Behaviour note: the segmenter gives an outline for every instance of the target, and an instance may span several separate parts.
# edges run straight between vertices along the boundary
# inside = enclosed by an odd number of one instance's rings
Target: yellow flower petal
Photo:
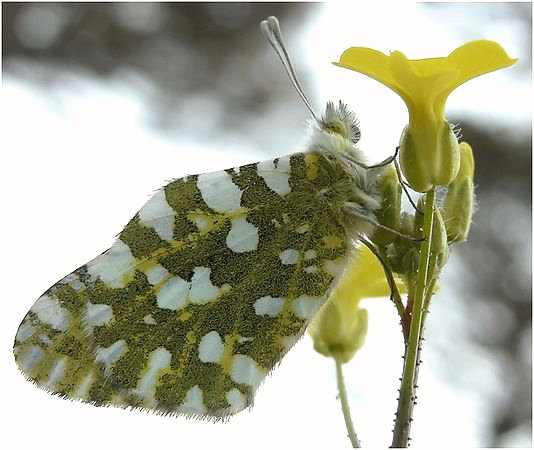
[[[432,85],[434,91],[448,94],[454,89],[468,80],[486,73],[513,65],[518,60],[510,58],[499,44],[493,41],[485,40],[474,40],[459,47],[446,57],[431,58],[415,60],[410,60],[401,51],[393,51],[388,55],[373,49],[362,47],[351,47],[342,54],[339,62],[334,65],[362,73],[376,80],[389,87],[403,97],[413,98],[420,96],[421,81]]]
[[[475,40],[467,43],[459,47],[450,54],[446,59],[447,65],[454,68],[459,71],[455,81],[443,86],[441,94],[437,100],[444,105],[447,97],[456,88],[467,81],[481,75],[497,70],[508,67],[516,63],[518,59],[513,59],[508,56],[503,48],[497,42],[486,40]]]
[[[389,296],[390,292],[382,267],[376,258],[365,245],[358,254],[354,257],[351,265],[338,284],[327,303],[310,325],[309,332],[314,342],[314,349],[325,356],[331,356],[343,362],[348,362],[359,348],[363,345],[367,331],[367,311],[359,307],[359,303],[362,298]],[[397,281],[400,292],[406,292],[404,285],[398,279]]]
[[[404,94],[402,97],[407,105],[411,117],[419,112],[432,108],[435,100],[440,95],[440,87],[450,83],[456,78],[458,71],[450,68],[444,69],[443,58],[435,58],[431,60],[409,60],[402,52],[396,51],[391,53],[390,58],[390,69],[397,82]]]
[[[419,192],[425,192],[434,186],[450,184],[456,176],[459,168],[459,153],[455,136],[450,136],[449,125],[445,117],[445,105],[447,97],[457,87],[476,76],[513,65],[517,60],[509,57],[498,43],[486,40],[478,40],[464,44],[445,57],[415,60],[410,60],[400,51],[391,52],[389,56],[373,49],[354,47],[345,51],[336,65],[360,72],[379,81],[393,90],[405,101],[409,111],[409,123],[404,132],[400,144],[400,163],[405,176],[412,187]]]
[[[402,97],[403,93],[400,89],[390,70],[389,57],[383,53],[373,49],[362,47],[353,47],[346,50],[341,57],[339,63],[333,63],[334,65],[356,71],[364,74],[386,85],[396,92]]]
[[[362,246],[338,284],[332,295],[333,298],[338,298],[340,303],[347,302],[353,305],[362,298],[385,297],[390,295],[390,289],[384,274],[383,268],[378,260],[367,247]]]

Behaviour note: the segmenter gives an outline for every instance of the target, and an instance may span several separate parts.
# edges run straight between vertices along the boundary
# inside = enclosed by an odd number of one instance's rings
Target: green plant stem
[[[433,226],[435,195],[434,187],[426,195],[423,228],[423,235],[425,240],[422,244],[412,313],[409,338],[406,348],[402,379],[393,435],[392,448],[404,448],[408,446],[415,394],[416,367],[418,360],[418,352],[420,345],[420,341],[424,299],[427,279]]]
[[[414,392],[417,388],[417,384],[419,371],[421,360],[422,344],[426,327],[426,320],[429,308],[434,292],[438,277],[438,273],[435,271],[436,267],[436,257],[431,255],[429,266],[429,271],[428,278],[429,282],[426,290],[421,321],[421,328],[415,369],[414,380]]]
[[[401,324],[405,342],[407,342],[409,334],[409,330],[407,322],[405,320],[405,310],[400,293],[396,284],[392,270],[387,261],[387,258],[382,250],[375,247],[374,244],[365,239],[361,239],[361,242],[369,248],[369,249],[375,256],[381,264],[391,292],[391,297],[390,297],[394,304],[401,319]]]
[[[428,286],[425,293],[425,298],[423,307],[422,326],[424,326],[425,321],[429,306],[434,293],[435,287],[437,283],[440,271],[437,265],[437,256],[432,255],[430,259],[428,275]]]
[[[350,410],[347,398],[346,391],[342,371],[342,364],[338,358],[335,358],[338,388],[340,401],[341,401],[342,410],[349,438],[352,444],[352,448],[361,448],[360,443],[354,429],[350,413]]]

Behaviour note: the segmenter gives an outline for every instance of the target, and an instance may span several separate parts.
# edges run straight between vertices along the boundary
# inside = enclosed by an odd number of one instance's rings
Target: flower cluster
[[[499,44],[486,40],[476,40],[460,46],[447,57],[411,60],[398,50],[387,55],[369,48],[354,47],[345,51],[336,65],[362,73],[379,81],[401,96],[408,108],[409,120],[400,138],[399,158],[403,176],[414,191],[421,193],[417,208],[413,213],[401,212],[402,187],[399,174],[393,165],[384,168],[380,183],[383,205],[377,213],[377,220],[383,227],[376,230],[371,239],[383,260],[384,268],[368,249],[364,248],[341,280],[323,311],[313,323],[310,330],[316,350],[343,363],[348,362],[363,344],[367,330],[367,311],[358,307],[361,298],[389,296],[391,290],[384,276],[384,270],[390,270],[401,290],[408,291],[408,304],[396,303],[402,321],[408,318],[415,293],[423,240],[429,239],[428,262],[428,275],[425,288],[426,303],[432,295],[440,272],[448,258],[451,244],[465,242],[469,231],[474,204],[474,160],[471,147],[465,142],[459,143],[452,127],[445,117],[445,105],[448,95],[457,87],[474,77],[512,65],[517,61],[509,57]],[[423,232],[423,212],[426,208],[427,192],[431,192],[432,232],[426,237]],[[435,189],[442,186],[439,206],[434,208]]]

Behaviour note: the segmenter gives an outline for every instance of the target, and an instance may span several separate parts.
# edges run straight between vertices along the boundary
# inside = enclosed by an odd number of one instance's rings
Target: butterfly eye
[[[360,140],[361,136],[361,132],[359,127],[356,123],[351,125],[351,132],[349,138],[354,144],[358,142]]]
[[[340,135],[345,138],[348,138],[348,132],[346,124],[342,122],[342,121],[338,119],[334,119],[334,120],[327,122],[323,124],[323,129],[328,132],[332,134],[336,134]]]

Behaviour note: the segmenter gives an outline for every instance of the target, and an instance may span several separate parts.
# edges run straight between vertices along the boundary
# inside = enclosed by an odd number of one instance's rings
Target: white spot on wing
[[[290,350],[296,343],[297,341],[297,337],[295,336],[286,336],[282,338],[282,341],[286,352]]]
[[[22,342],[32,336],[35,331],[35,327],[27,320],[26,320],[20,325],[15,338],[17,342]]]
[[[261,382],[266,375],[264,371],[258,367],[255,361],[251,358],[245,355],[238,354],[234,356],[231,371],[231,377],[234,382],[246,384],[256,388]]]
[[[304,260],[309,260],[313,259],[317,257],[317,253],[315,250],[311,249],[309,250],[307,250],[304,254]]]
[[[266,296],[257,300],[254,304],[255,311],[256,315],[267,315],[271,317],[276,317],[282,310],[284,302],[284,299],[280,298],[274,298],[270,296]]]
[[[113,316],[113,311],[110,305],[103,304],[97,304],[87,303],[87,324],[91,327],[97,326],[101,326],[105,324],[111,320]]]
[[[242,191],[238,186],[234,184],[229,174],[224,171],[222,171],[198,175],[197,186],[201,194],[203,199],[208,206],[218,212],[229,212],[238,210],[240,207]]]
[[[51,343],[51,339],[46,335],[45,334],[41,334],[40,336],[39,334],[39,340],[44,344],[47,346]]]
[[[44,352],[39,346],[33,345],[28,349],[24,355],[19,361],[19,366],[25,374],[29,374],[35,364],[36,364],[42,359]]]
[[[58,299],[43,295],[36,302],[30,310],[35,313],[40,321],[49,324],[55,329],[60,331],[64,331],[67,329],[69,321],[69,314],[68,310],[60,306]]]
[[[281,196],[287,195],[291,190],[289,185],[290,163],[290,159],[289,155],[284,157],[280,158],[276,164],[273,160],[264,161],[257,164],[257,172],[259,176],[263,178],[267,186],[272,190]]]
[[[95,360],[102,363],[108,371],[114,363],[118,361],[118,360],[127,349],[126,341],[122,339],[117,341],[107,348],[103,347],[98,347],[95,351]]]
[[[73,395],[73,397],[81,399],[86,399],[88,395],[90,387],[94,381],[93,374],[92,370],[90,373],[85,376]]]
[[[145,226],[153,228],[161,239],[166,240],[172,240],[173,236],[174,220],[175,213],[168,203],[166,197],[164,189],[160,189],[150,198],[140,210],[139,213],[140,222]]]
[[[63,377],[65,373],[65,369],[66,363],[67,358],[65,356],[64,358],[57,360],[54,365],[50,369],[47,382],[46,381],[45,386],[49,389],[53,388]]]
[[[216,299],[219,294],[219,288],[213,285],[210,279],[211,269],[204,267],[195,267],[193,276],[191,281],[190,298],[191,303],[198,304],[207,303]]]
[[[199,344],[199,358],[202,362],[207,363],[219,362],[224,350],[224,345],[220,336],[216,331],[212,331],[203,336]]]
[[[309,266],[304,269],[306,273],[311,274],[315,273],[317,270],[318,269],[314,266]]]
[[[87,269],[90,275],[94,277],[98,277],[112,288],[120,288],[124,287],[124,278],[133,274],[135,260],[128,246],[118,238],[110,249],[92,260],[87,265]]]
[[[279,257],[282,263],[283,264],[288,265],[292,265],[296,263],[298,259],[299,255],[298,251],[294,249],[287,249],[280,253]]]
[[[328,273],[333,276],[337,276],[341,274],[345,266],[345,261],[343,258],[339,258],[335,260],[326,260],[324,264],[324,267],[327,272]]]
[[[186,394],[185,402],[180,406],[179,411],[183,413],[203,414],[207,411],[203,403],[203,393],[201,389],[196,385],[188,390]]]
[[[154,318],[153,318],[151,314],[149,314],[143,317],[144,324],[145,323],[151,325],[156,325],[157,323]]]
[[[61,284],[68,284],[74,281],[79,281],[79,276],[75,273],[70,273],[70,274],[66,276],[61,280],[58,282]]]
[[[246,221],[245,217],[234,217],[232,220],[232,227],[226,238],[226,244],[231,250],[237,253],[247,252],[256,250],[258,245],[259,240],[258,229],[253,225]]]
[[[154,392],[156,383],[161,371],[170,366],[171,354],[165,347],[159,347],[150,354],[147,368],[141,379],[140,379],[134,392],[139,395],[150,401],[153,401]]]
[[[168,271],[165,268],[158,264],[146,270],[145,273],[150,284],[155,285],[159,283],[164,279],[170,275]]]
[[[175,276],[166,281],[160,288],[157,294],[157,304],[160,308],[174,310],[182,308],[186,305],[187,297],[190,284],[186,281],[179,277]]]
[[[227,401],[230,406],[232,414],[242,410],[245,406],[245,400],[244,396],[236,387],[226,393],[226,397]]]
[[[302,319],[310,319],[314,315],[321,305],[321,299],[316,297],[301,296],[293,300],[293,308],[297,316]]]
[[[71,273],[62,279],[59,283],[63,284],[67,284],[73,288],[74,290],[78,291],[85,287],[85,286],[81,281],[79,277],[76,273]]]
[[[192,220],[201,232],[204,232],[209,230],[209,223],[207,219],[205,217],[201,216],[194,216]]]
[[[76,280],[69,283],[70,288],[71,286],[75,291],[79,291],[86,287],[84,283],[83,282],[79,280]]]

